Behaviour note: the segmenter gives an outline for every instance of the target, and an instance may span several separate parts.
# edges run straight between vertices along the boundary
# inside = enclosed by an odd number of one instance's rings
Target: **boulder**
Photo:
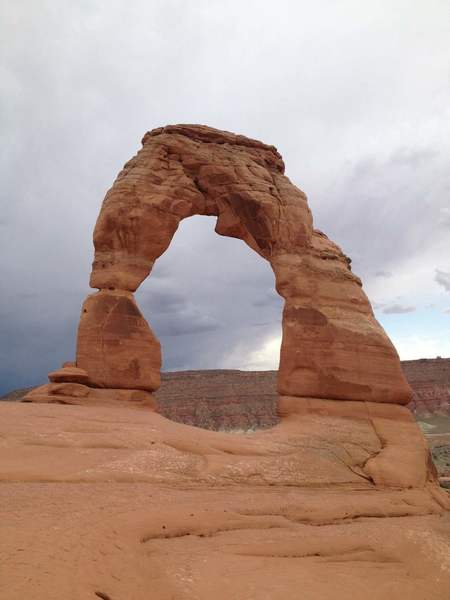
[[[53,383],[63,383],[67,382],[83,384],[89,384],[89,377],[87,373],[84,369],[74,366],[74,363],[64,363],[63,367],[59,369],[48,374],[49,381]]]
[[[90,384],[95,387],[109,388],[140,389],[150,391],[157,389],[160,383],[161,352],[159,343],[138,308],[131,292],[103,290],[88,297],[83,305],[77,340],[77,366],[88,371]]]

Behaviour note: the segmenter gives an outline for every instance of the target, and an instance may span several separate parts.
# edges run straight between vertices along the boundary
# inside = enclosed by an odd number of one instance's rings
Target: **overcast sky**
[[[276,146],[285,158],[287,176],[307,194],[316,224],[349,254],[381,321],[403,358],[450,356],[450,175],[449,163],[450,83],[450,6],[448,0],[315,0],[220,0],[0,0],[1,175],[0,252],[0,391],[45,382],[47,372],[74,358],[76,329],[82,300],[89,291],[88,280],[93,253],[92,231],[104,194],[125,162],[135,154],[145,131],[170,123],[201,123],[254,137]],[[240,241],[215,235],[213,218],[195,217],[182,223],[171,245],[137,295],[142,310],[162,342],[165,369],[212,368],[278,368],[281,301],[276,295],[271,267]]]

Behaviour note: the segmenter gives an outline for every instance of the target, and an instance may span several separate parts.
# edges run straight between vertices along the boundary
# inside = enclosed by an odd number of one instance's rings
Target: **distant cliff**
[[[437,358],[435,359],[425,359],[406,361],[402,361],[402,367],[407,378],[414,392],[413,400],[410,407],[418,417],[429,417],[433,415],[437,415],[450,416],[450,358]]]
[[[155,394],[160,412],[165,416],[173,420],[209,429],[245,429],[270,427],[277,423],[276,406],[276,371],[202,370],[192,371],[166,372],[162,374],[162,385]],[[403,361],[402,366],[406,376],[414,391],[413,401],[409,406],[418,418],[428,418],[434,415],[450,416],[450,358],[445,358]],[[29,389],[17,390],[3,397],[4,400],[19,400]]]
[[[244,429],[270,427],[277,423],[276,408],[277,395],[276,390],[276,371],[203,370],[193,371],[167,372],[162,374],[162,385],[155,395],[157,399],[160,412],[173,420],[209,429]]]

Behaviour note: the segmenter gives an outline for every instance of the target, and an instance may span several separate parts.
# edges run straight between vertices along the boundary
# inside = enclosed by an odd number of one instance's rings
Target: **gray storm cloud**
[[[404,306],[400,304],[394,304],[383,308],[382,312],[385,314],[404,314],[413,312],[417,309],[413,306]]]
[[[45,381],[47,372],[74,357],[76,327],[82,301],[87,292],[92,250],[92,232],[102,199],[123,164],[136,152],[144,131],[172,122],[202,123],[255,137],[276,145],[285,158],[288,176],[308,194],[316,225],[338,242],[353,259],[354,270],[367,284],[382,283],[382,306],[396,305],[393,287],[409,260],[425,261],[431,289],[435,267],[447,275],[449,194],[448,141],[442,134],[449,122],[447,2],[388,2],[269,1],[161,0],[62,2],[23,0],[0,5],[0,64],[2,153],[0,158],[1,200],[0,391]],[[214,220],[197,218],[183,223],[173,242],[137,295],[144,313],[162,341],[165,368],[206,368],[241,363],[279,335],[281,307],[269,266],[237,240],[223,239],[213,233]],[[401,306],[417,306],[416,297],[399,300]]]
[[[435,281],[447,291],[450,291],[450,272],[443,271],[436,268],[435,273],[435,278],[434,276]]]

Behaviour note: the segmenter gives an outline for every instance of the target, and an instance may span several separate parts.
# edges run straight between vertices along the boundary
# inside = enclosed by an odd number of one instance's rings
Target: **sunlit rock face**
[[[154,263],[167,249],[181,220],[193,215],[213,215],[217,217],[216,233],[243,240],[264,259],[269,261],[275,274],[277,291],[285,300],[278,388],[280,395],[407,404],[411,399],[411,391],[402,373],[397,353],[375,317],[358,277],[352,273],[349,258],[321,232],[315,230],[305,194],[285,177],[283,160],[275,147],[245,137],[199,125],[177,125],[155,129],[144,136],[142,149],[127,163],[106,195],[94,231],[95,254],[90,285],[100,291],[88,298],[84,305],[79,326],[76,365],[87,373],[91,387],[155,391],[159,387],[160,345],[135,304],[133,293],[151,272]]]

